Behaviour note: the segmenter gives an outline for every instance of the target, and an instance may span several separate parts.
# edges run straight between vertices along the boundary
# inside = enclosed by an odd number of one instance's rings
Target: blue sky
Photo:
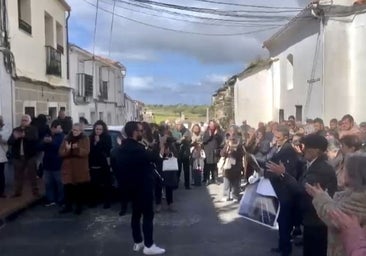
[[[262,41],[276,31],[277,27],[267,31],[237,36],[209,36],[174,32],[155,28],[131,21],[130,19],[155,26],[197,33],[215,34],[244,33],[255,30],[260,30],[269,28],[261,25],[257,27],[246,27],[199,24],[200,19],[185,19],[179,22],[176,18],[182,19],[181,16],[161,13],[119,2],[116,5],[112,34],[110,33],[112,21],[113,0],[100,0],[96,32],[96,39],[94,44],[95,5],[98,0],[68,0],[72,9],[69,27],[69,41],[91,51],[94,47],[96,53],[119,61],[127,67],[125,86],[126,93],[133,98],[148,104],[210,104],[212,95],[227,79],[243,70],[250,61],[261,56],[265,58],[267,54],[262,48]],[[250,0],[246,1],[233,0],[225,2],[232,3],[240,3],[280,7],[296,7],[303,6],[306,1],[286,0]],[[233,6],[220,5],[202,2],[195,0],[155,0],[160,2],[205,8],[233,10]],[[214,18],[218,16],[206,15],[205,17]],[[182,14],[192,14],[183,10]],[[295,11],[290,15],[296,15]]]

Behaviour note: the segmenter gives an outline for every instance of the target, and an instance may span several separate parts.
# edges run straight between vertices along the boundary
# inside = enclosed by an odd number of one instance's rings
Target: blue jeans
[[[46,189],[46,197],[49,203],[55,202],[54,203],[62,204],[64,199],[63,185],[61,179],[61,171],[52,171],[44,170],[44,178]]]

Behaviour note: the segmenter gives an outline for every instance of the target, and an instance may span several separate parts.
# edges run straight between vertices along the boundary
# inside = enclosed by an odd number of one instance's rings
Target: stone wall
[[[60,108],[65,108],[67,115],[69,115],[70,107],[70,89],[66,87],[54,87],[44,83],[40,82],[27,81],[19,80],[15,80],[15,112],[16,118],[15,123],[18,125],[20,121],[21,117],[25,112],[25,107],[33,107],[35,116],[42,114],[49,115],[49,108],[54,108],[56,111],[56,116]]]

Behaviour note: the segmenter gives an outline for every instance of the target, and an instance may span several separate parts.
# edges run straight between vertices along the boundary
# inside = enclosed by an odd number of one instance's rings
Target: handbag
[[[225,157],[221,157],[218,162],[217,164],[217,168],[220,170],[221,169],[223,169],[225,162],[226,158]]]
[[[174,189],[178,188],[178,182],[179,184],[178,175],[178,163],[177,158],[173,156],[174,157],[170,157],[163,160],[163,174],[162,172],[163,184],[165,186]]]
[[[172,157],[167,158],[163,160],[163,169],[164,173],[166,171],[178,171],[179,167],[178,169],[178,162],[176,157],[172,156]]]

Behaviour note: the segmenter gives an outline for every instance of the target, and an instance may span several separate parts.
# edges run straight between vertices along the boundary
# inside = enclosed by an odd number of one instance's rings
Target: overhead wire
[[[240,19],[236,17],[235,19],[216,18],[210,17],[205,16],[193,15],[188,13],[184,13],[170,10],[162,8],[139,3],[131,3],[131,1],[118,0],[118,2],[128,5],[140,8],[143,8],[151,11],[158,12],[161,17],[161,13],[166,13],[170,15],[183,17],[190,18],[199,19],[207,21],[211,21],[224,22],[232,24],[232,23],[241,24],[250,22],[253,23],[257,22],[260,23],[270,23],[284,21],[282,20],[262,20],[260,15],[256,18],[258,19]],[[285,20],[287,22],[290,18],[289,16],[289,18]],[[115,1],[117,0],[112,0]]]
[[[222,5],[234,6],[241,7],[246,7],[264,9],[272,9],[291,10],[296,10],[298,11],[302,9],[303,8],[295,7],[270,6],[256,5],[244,4],[223,2],[210,0],[192,0],[198,2],[212,3]]]
[[[199,35],[204,36],[236,36],[252,34],[271,30],[275,28],[278,28],[278,26],[269,27],[264,29],[253,30],[249,31],[233,33],[203,33],[199,32],[187,31],[169,28],[164,27],[155,25],[129,18],[120,14],[115,13],[114,15],[123,19],[143,25],[155,28],[173,32],[177,32],[187,34]],[[98,5],[98,9],[107,13],[113,14],[113,12],[99,6]],[[94,4],[86,0],[82,0],[85,2],[94,7],[97,7],[96,4]]]
[[[163,7],[177,10],[194,12],[202,14],[203,13],[208,14],[212,14],[220,16],[229,17],[236,17],[241,18],[239,17],[252,18],[258,18],[258,12],[257,15],[249,14],[245,14],[245,11],[237,10],[221,10],[206,8],[195,7],[189,6],[185,6],[154,1],[148,0],[130,0],[133,2],[149,4],[150,5]],[[280,16],[278,15],[274,16],[266,15],[262,15],[261,18],[264,19],[280,19],[278,18],[286,19],[289,17],[287,16]],[[117,1],[121,1],[119,0],[114,0]],[[244,11],[244,14],[240,14],[243,13]]]
[[[216,22],[206,22],[195,20],[180,18],[173,17],[169,16],[164,16],[157,14],[146,12],[139,10],[134,9],[119,5],[117,5],[117,8],[133,12],[140,14],[156,17],[161,18],[178,21],[204,25],[212,26],[231,27],[266,27],[281,26],[284,24],[278,24],[273,23],[271,24],[265,23],[261,24],[256,22],[251,22],[243,23],[245,22],[237,23],[231,23],[217,22],[217,20],[212,20]],[[104,3],[109,4],[109,1],[103,0],[101,1]],[[115,7],[116,1],[113,1],[113,8]],[[129,4],[128,1],[127,4]]]

